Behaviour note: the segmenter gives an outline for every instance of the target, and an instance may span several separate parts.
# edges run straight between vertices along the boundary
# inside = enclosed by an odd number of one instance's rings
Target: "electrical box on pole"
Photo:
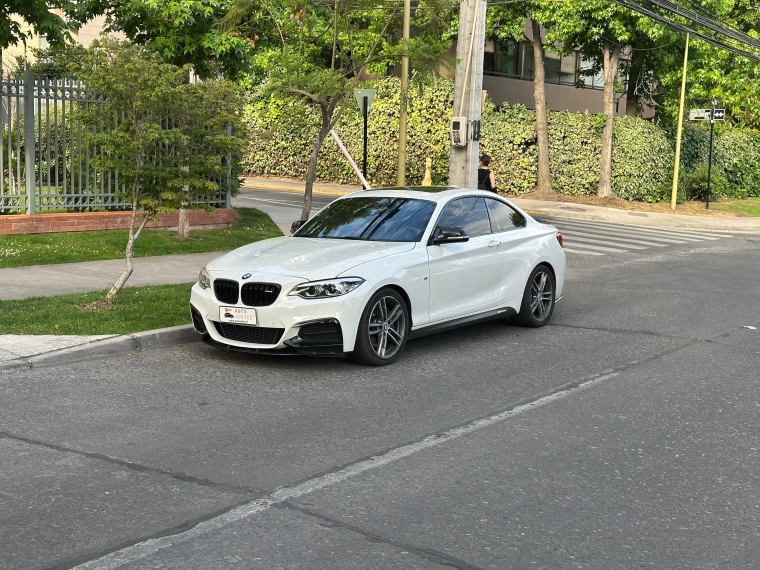
[[[477,171],[479,160],[479,125],[481,117],[482,97],[483,62],[485,42],[485,30],[486,0],[462,0],[460,6],[460,19],[456,53],[457,61],[454,91],[454,106],[450,132],[451,146],[450,150],[449,183],[461,187],[477,188]]]

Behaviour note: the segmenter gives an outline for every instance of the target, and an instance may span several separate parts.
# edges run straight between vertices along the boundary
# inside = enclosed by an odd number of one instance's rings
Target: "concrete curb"
[[[10,373],[18,371],[44,367],[90,359],[122,355],[152,350],[169,346],[199,342],[200,338],[190,324],[112,337],[94,342],[41,354],[0,364],[0,373]]]

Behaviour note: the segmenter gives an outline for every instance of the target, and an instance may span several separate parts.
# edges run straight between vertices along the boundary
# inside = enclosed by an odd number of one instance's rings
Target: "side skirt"
[[[518,313],[511,307],[504,307],[464,317],[430,325],[411,331],[409,338],[413,339],[477,323],[513,316]]]

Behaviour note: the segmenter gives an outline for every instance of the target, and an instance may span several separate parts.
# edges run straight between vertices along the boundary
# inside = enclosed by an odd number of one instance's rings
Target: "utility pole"
[[[406,156],[407,114],[407,101],[409,70],[409,58],[407,54],[402,57],[401,71],[400,94],[399,133],[398,156],[397,186],[405,186]],[[409,42],[410,36],[411,0],[404,0],[404,7],[402,37],[405,42]]]
[[[466,134],[466,144],[461,146],[452,144],[450,151],[449,183],[460,187],[477,188],[477,169],[479,161],[479,148],[484,47],[485,47],[485,30],[486,0],[462,0],[460,7],[460,19],[456,54],[458,62],[456,67],[453,116],[464,117],[466,129],[462,134]]]
[[[682,76],[679,108],[677,124],[677,131],[675,155],[674,169],[672,186],[671,205],[671,209],[675,212],[677,199],[678,177],[680,162],[680,153],[682,134],[682,127],[685,96],[689,43],[689,33],[687,33],[686,38]]]

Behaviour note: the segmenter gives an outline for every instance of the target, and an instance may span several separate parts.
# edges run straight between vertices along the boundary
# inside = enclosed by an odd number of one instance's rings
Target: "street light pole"
[[[710,139],[709,144],[708,167],[707,184],[706,205],[706,209],[709,209],[711,182],[711,171],[713,151],[713,137],[715,118],[715,109],[717,105],[717,101],[713,98],[710,119]]]
[[[402,58],[401,71],[400,94],[399,132],[398,155],[397,186],[405,186],[406,156],[407,114],[407,99],[409,68],[409,58],[406,53]],[[404,7],[402,36],[405,43],[405,51],[408,47],[408,42],[410,38],[410,22],[411,0],[404,0]]]
[[[365,188],[368,189],[369,187],[366,183],[368,164],[368,117],[371,106],[377,91],[376,89],[362,88],[354,88],[354,96],[363,116],[363,153],[362,170],[361,174]]]
[[[363,162],[362,173],[366,180],[367,174],[368,150],[368,119],[369,105],[368,96],[364,94],[363,99]]]

